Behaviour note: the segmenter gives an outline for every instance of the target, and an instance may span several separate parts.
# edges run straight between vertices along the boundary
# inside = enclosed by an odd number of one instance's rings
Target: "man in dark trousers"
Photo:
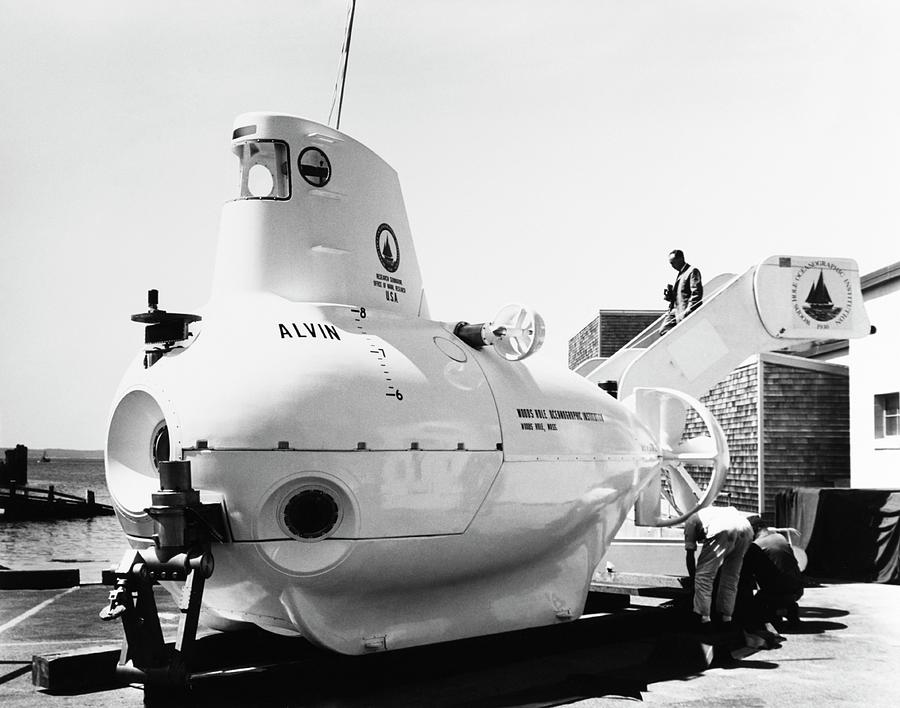
[[[783,535],[765,525],[759,517],[751,518],[751,524],[755,534],[754,545],[762,550],[752,568],[759,589],[754,599],[765,622],[778,622],[785,616],[791,625],[799,621],[797,602],[804,592],[802,575],[791,545]]]
[[[791,545],[781,533],[767,527],[757,514],[748,518],[756,538],[746,552],[740,577],[735,617],[744,630],[746,645],[755,648],[776,648],[784,640],[776,627],[784,616],[791,627],[799,623],[797,600],[803,595],[803,582],[802,575]]]
[[[669,308],[660,329],[661,337],[702,304],[703,294],[702,278],[699,270],[687,263],[681,250],[675,249],[669,253],[669,263],[678,273],[674,285],[667,285],[664,291],[664,298],[669,302]]]

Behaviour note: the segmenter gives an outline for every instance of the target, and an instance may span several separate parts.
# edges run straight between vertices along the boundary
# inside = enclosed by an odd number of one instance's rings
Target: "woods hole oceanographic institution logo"
[[[844,270],[830,261],[819,259],[807,263],[798,270],[794,277],[792,288],[792,297],[793,309],[805,326],[816,326],[821,329],[840,325],[846,321],[852,309],[852,293],[851,280]]]
[[[378,227],[376,232],[375,243],[377,253],[382,266],[390,273],[396,272],[399,266],[400,258],[398,241],[396,236],[391,228],[388,224],[384,223]]]

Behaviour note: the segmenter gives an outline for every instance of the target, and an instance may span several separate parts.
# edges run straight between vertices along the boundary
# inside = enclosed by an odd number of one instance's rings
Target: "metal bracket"
[[[109,595],[109,605],[101,610],[100,617],[106,621],[121,618],[125,635],[116,674],[129,682],[138,682],[170,689],[186,689],[190,682],[189,668],[197,632],[204,585],[213,570],[213,560],[209,548],[191,553],[182,553],[163,561],[153,548],[126,552],[116,571],[116,583]],[[163,636],[152,587],[160,579],[185,581],[179,605],[181,616],[174,646],[167,646]]]

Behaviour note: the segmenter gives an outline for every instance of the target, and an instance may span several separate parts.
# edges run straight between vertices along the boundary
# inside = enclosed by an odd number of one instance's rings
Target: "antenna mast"
[[[347,70],[349,58],[349,54],[353,23],[355,12],[356,0],[351,0],[345,37],[341,55],[341,66],[335,88],[328,121],[330,125],[336,102],[337,102],[337,117],[335,125],[335,129],[339,130]]]

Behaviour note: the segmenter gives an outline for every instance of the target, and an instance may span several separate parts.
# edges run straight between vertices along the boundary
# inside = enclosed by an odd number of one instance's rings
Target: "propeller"
[[[710,505],[724,486],[729,460],[728,448],[724,433],[707,408],[688,394],[670,389],[658,388],[638,388],[624,402],[649,429],[659,441],[661,454],[658,476],[642,494],[638,502],[636,522],[642,525],[671,526],[682,522],[701,508]],[[683,439],[689,410],[694,410],[705,426],[708,434]],[[686,465],[712,468],[707,487],[702,488],[687,470]],[[672,518],[660,514],[660,493],[665,497],[676,513]]]
[[[500,356],[509,361],[516,361],[524,359],[539,350],[543,343],[545,335],[545,325],[542,316],[533,309],[520,304],[513,303],[503,306],[493,320],[486,327],[485,342],[493,345],[495,350]]]
[[[487,345],[493,346],[497,354],[508,361],[519,361],[537,352],[543,344],[545,333],[545,325],[542,316],[533,309],[516,303],[503,306],[491,322],[482,324],[470,324],[466,322],[458,322],[454,328],[454,333],[473,348],[479,349]]]

